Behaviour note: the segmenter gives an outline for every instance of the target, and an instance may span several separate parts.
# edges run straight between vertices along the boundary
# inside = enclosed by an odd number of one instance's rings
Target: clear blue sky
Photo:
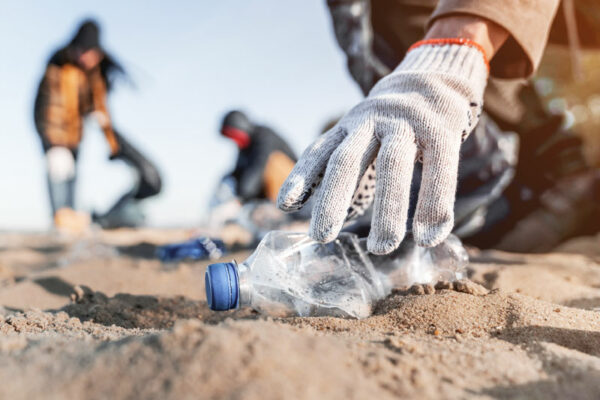
[[[244,109],[257,121],[270,125],[282,134],[298,152],[310,143],[327,120],[354,105],[361,97],[345,68],[345,61],[335,42],[324,0],[283,1],[273,0],[165,1],[161,0],[115,1],[62,0],[58,1],[23,1],[4,2],[0,16],[0,47],[3,51],[0,66],[0,229],[46,229],[50,223],[43,159],[32,119],[33,100],[45,63],[52,52],[70,38],[81,19],[92,16],[101,21],[104,46],[128,69],[138,88],[120,84],[108,100],[115,125],[159,165],[165,182],[163,194],[147,202],[145,208],[152,226],[192,226],[200,222],[208,200],[219,178],[232,167],[235,159],[235,145],[218,136],[218,126],[223,113],[232,108]],[[87,126],[81,153],[77,199],[81,208],[103,210],[125,190],[132,178],[126,166],[107,160],[108,150],[100,131],[93,122]]]

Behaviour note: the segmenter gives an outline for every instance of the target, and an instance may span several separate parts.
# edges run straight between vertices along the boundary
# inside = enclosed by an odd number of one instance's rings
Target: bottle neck
[[[244,263],[238,264],[236,263],[238,273],[239,285],[239,307],[243,307],[251,305],[252,295],[251,284],[249,278],[249,268],[244,261]]]

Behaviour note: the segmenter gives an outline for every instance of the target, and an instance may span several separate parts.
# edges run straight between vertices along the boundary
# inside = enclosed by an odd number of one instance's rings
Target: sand
[[[191,262],[163,265],[152,257],[156,245],[185,238],[190,232],[174,230],[122,230],[111,232],[97,232],[81,241],[68,240],[40,234],[0,234],[0,399],[63,398],[108,399],[269,399],[462,398],[486,399],[505,398],[544,399],[553,398],[596,399],[600,398],[600,237],[579,238],[559,247],[555,252],[543,255],[523,255],[471,249],[470,280],[456,284],[397,289],[378,305],[373,316],[363,320],[327,318],[271,319],[247,310],[224,313],[209,312],[204,299],[203,275],[207,262]],[[248,253],[238,253],[226,258],[243,259]]]

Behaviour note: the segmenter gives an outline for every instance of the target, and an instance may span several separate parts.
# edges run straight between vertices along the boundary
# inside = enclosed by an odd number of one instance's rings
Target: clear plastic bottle
[[[326,244],[315,242],[304,234],[274,231],[266,235],[252,255],[242,263],[225,263],[213,264],[208,267],[205,278],[207,299],[211,309],[220,311],[243,307],[251,307],[262,313],[274,316],[331,316],[363,318],[369,316],[375,303],[390,293],[393,287],[444,280],[455,280],[463,278],[468,256],[459,239],[453,236],[434,248],[423,248],[415,245],[411,238],[407,238],[399,249],[390,255],[382,256],[371,255],[366,250],[366,243],[353,234],[343,233],[333,242]]]

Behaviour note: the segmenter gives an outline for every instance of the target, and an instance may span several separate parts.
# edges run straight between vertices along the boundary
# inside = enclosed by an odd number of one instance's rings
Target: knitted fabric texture
[[[356,214],[356,202],[362,211],[374,200],[373,219],[368,241],[368,251],[377,254],[388,254],[398,247],[405,235],[411,183],[415,160],[423,162],[423,173],[412,231],[417,244],[424,246],[434,246],[442,242],[452,230],[454,222],[453,208],[455,199],[460,145],[476,125],[483,105],[483,93],[487,82],[488,72],[484,55],[475,47],[458,44],[424,44],[411,50],[395,70],[377,83],[366,98],[346,114],[337,124],[308,147],[283,185],[278,198],[278,206],[285,211],[297,211],[315,192],[317,196],[310,226],[310,237],[321,242],[329,242],[336,238],[349,214]]]

